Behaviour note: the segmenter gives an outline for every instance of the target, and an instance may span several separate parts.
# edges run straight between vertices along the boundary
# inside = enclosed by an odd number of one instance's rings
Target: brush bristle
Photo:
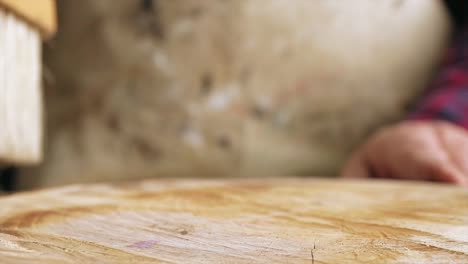
[[[15,15],[0,9],[0,162],[5,163],[19,163],[28,164],[40,162],[42,156],[42,101],[40,85],[41,68],[41,41],[39,33]]]

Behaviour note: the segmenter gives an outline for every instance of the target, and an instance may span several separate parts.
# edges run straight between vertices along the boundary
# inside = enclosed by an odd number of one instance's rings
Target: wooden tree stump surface
[[[0,197],[0,263],[295,263],[468,263],[468,192],[457,187],[425,183],[382,181],[352,181],[313,179],[284,178],[280,179],[228,180],[152,180],[134,183],[78,185]]]

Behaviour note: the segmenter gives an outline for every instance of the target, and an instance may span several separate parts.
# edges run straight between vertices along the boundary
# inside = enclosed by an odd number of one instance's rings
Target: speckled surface
[[[334,175],[352,148],[378,127],[400,118],[424,87],[443,48],[448,31],[448,21],[439,1],[379,1],[363,0],[354,2],[352,7],[338,1],[273,0],[260,2],[252,0],[233,1],[203,0],[165,1],[85,0],[81,1],[59,1],[60,30],[56,39],[47,46],[45,54],[46,77],[47,131],[45,161],[42,166],[23,172],[22,186],[47,186],[67,183],[147,177],[198,176],[297,175]]]

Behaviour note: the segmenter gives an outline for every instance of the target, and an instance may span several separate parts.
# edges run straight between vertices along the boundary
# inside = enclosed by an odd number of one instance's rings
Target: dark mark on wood
[[[263,119],[264,118],[266,114],[266,110],[262,107],[259,105],[254,105],[251,111],[253,116],[259,119]]]
[[[213,85],[213,79],[209,73],[205,73],[202,77],[200,82],[201,92],[204,95],[209,94]]]
[[[142,9],[147,12],[153,12],[153,1],[151,0],[142,0],[141,5],[142,5]]]
[[[232,145],[232,143],[231,142],[227,136],[220,136],[217,141],[218,146],[223,149],[230,149]]]
[[[310,253],[311,251],[311,263],[314,264],[314,258],[313,249],[311,249]]]
[[[190,11],[190,16],[194,17],[195,18],[199,17],[203,12],[203,9],[200,7],[196,7],[191,10]]]
[[[155,160],[161,157],[161,153],[159,149],[155,146],[152,145],[143,139],[139,138],[133,138],[132,143],[135,147],[137,151],[147,158]]]
[[[107,124],[110,129],[114,131],[116,130],[120,130],[121,126],[121,124],[119,118],[117,114],[114,113],[110,115],[107,121]]]
[[[317,249],[316,248],[315,242],[314,241],[313,248],[312,250],[311,248],[311,263],[314,264],[315,261],[314,256],[313,250]]]
[[[146,32],[158,39],[163,39],[165,36],[163,29],[162,23],[157,4],[152,0],[141,0],[140,7],[141,11],[137,13],[136,21],[138,21],[139,26]]]

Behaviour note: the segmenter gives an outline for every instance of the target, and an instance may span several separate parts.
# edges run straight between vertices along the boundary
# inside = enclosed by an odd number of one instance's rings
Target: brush
[[[0,0],[0,162],[4,164],[33,164],[42,161],[42,139],[43,135],[42,128],[41,57],[41,40],[52,36],[56,29],[56,23],[55,4],[54,0]]]

